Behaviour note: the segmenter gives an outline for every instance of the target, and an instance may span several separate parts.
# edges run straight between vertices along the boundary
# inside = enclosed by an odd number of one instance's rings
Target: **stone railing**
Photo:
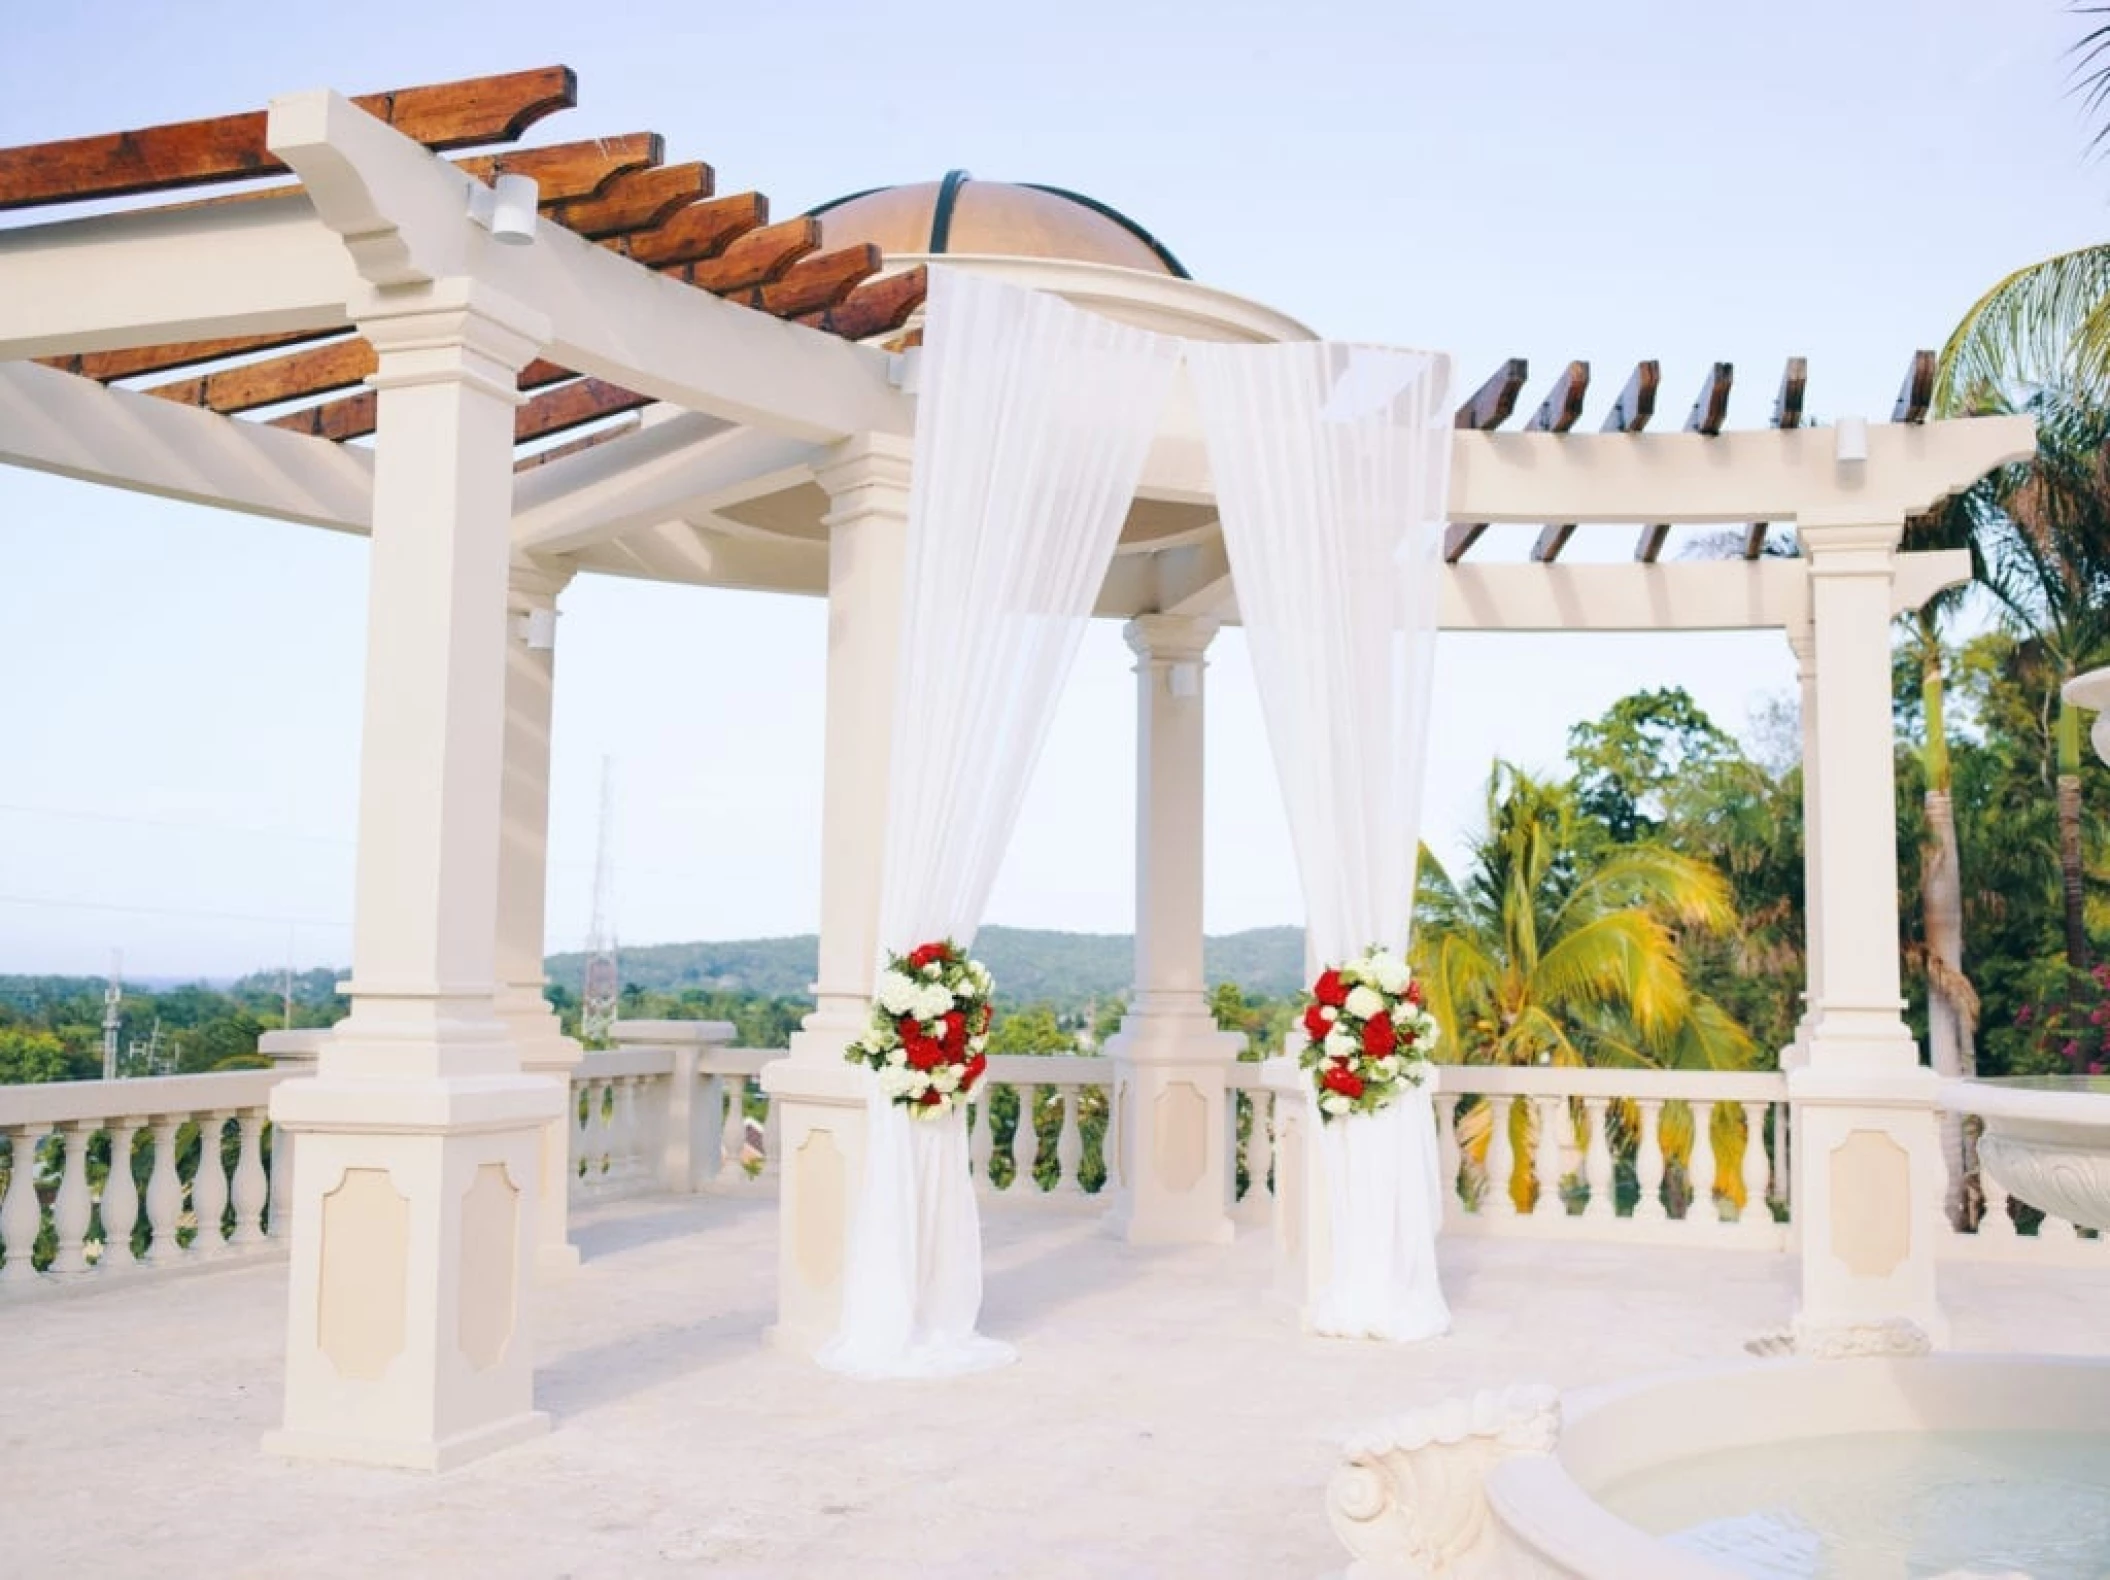
[[[2100,1235],[2048,1213],[2021,1198],[2014,1198],[1989,1174],[1980,1169],[1979,1180],[1983,1201],[1975,1229],[1953,1229],[1941,1239],[1940,1255],[1966,1260],[2015,1261],[2057,1265],[2110,1265],[2110,1235]],[[1975,1117],[1968,1121],[1975,1130]]]
[[[1565,1236],[1686,1244],[1709,1243],[1785,1248],[1787,1239],[1787,1156],[1768,1147],[1769,1137],[1787,1136],[1786,1078],[1778,1072],[1706,1072],[1443,1065],[1435,1097],[1442,1178],[1454,1186],[1446,1198],[1446,1228],[1459,1232]]]
[[[285,1198],[285,1156],[271,1148],[267,1113],[270,1091],[286,1074],[276,1069],[145,1079],[0,1086],[0,1132],[7,1144],[6,1185],[0,1196],[0,1290],[16,1291],[85,1279],[105,1280],[145,1267],[195,1265],[269,1250],[272,1201]]]
[[[1103,1188],[1107,1172],[1105,1150],[1111,1065],[1103,1056],[1059,1055],[1000,1055],[991,1057],[981,1098],[970,1111],[969,1147],[971,1168],[981,1188],[1008,1201],[1094,1194]],[[1033,1122],[1021,1123],[1027,1113]]]
[[[588,1053],[572,1073],[572,1199],[579,1203],[661,1191],[692,1193],[703,1189],[741,1186],[768,1173],[769,1147],[766,1125],[749,1117],[761,1103],[756,1075],[781,1052],[730,1048],[735,1029],[730,1023],[698,1021],[625,1021],[615,1024],[615,1049]]]

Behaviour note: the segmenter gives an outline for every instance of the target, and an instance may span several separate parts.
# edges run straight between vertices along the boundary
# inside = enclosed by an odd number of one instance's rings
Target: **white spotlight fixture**
[[[553,609],[532,609],[522,615],[521,634],[525,645],[530,651],[543,652],[552,651],[556,644],[557,612]]]
[[[1835,459],[1840,464],[1865,463],[1868,458],[1868,427],[1866,419],[1861,417],[1843,417],[1838,420],[1835,431]]]
[[[471,220],[487,229],[497,241],[510,245],[526,245],[534,240],[540,189],[533,177],[519,174],[506,174],[498,177],[494,188],[473,182],[469,190],[469,212]]]

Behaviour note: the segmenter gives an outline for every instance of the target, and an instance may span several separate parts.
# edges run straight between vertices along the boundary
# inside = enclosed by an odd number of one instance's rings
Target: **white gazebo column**
[[[379,355],[379,391],[350,1014],[324,1043],[317,1075],[276,1088],[273,1121],[296,1138],[284,1427],[265,1441],[273,1452],[440,1470],[547,1428],[533,1404],[528,1299],[543,1130],[560,1103],[549,1079],[525,1074],[495,1003],[507,576],[516,370],[534,354],[545,330],[528,310],[452,279],[354,313]]]
[[[1901,524],[1803,519],[1797,526],[1808,563],[1813,626],[1816,777],[1812,799],[1822,871],[1812,893],[1815,1011],[1804,1063],[1789,1073],[1802,1278],[1795,1328],[1801,1347],[1819,1353],[1897,1350],[1946,1340],[1946,1327],[1936,1302],[1935,1265],[1946,1179],[1934,1105],[1935,1075],[1925,1067],[1902,1016],[1890,652],[1893,570]]]
[[[1243,1036],[1218,1030],[1208,1007],[1203,962],[1204,653],[1219,627],[1214,620],[1151,613],[1129,621],[1123,635],[1137,656],[1138,694],[1135,972],[1132,1000],[1119,1032],[1105,1044],[1113,1066],[1110,1226],[1132,1243],[1224,1242],[1231,1239],[1232,1154],[1226,1069],[1245,1045]]]
[[[911,445],[908,439],[868,434],[844,443],[816,479],[832,499],[825,521],[829,534],[828,651],[822,827],[822,901],[815,1008],[792,1039],[790,1055],[761,1072],[778,1139],[780,1247],[776,1344],[809,1352],[832,1334],[840,1318],[844,1253],[864,1157],[864,1085],[843,1052],[869,1025],[870,999],[881,940],[877,938],[909,493]]]
[[[564,1110],[546,1124],[542,1135],[534,1264],[544,1274],[560,1275],[578,1267],[579,1253],[567,1238],[572,1125],[569,1098],[572,1075],[584,1054],[579,1042],[565,1035],[544,993],[547,845],[557,598],[572,578],[572,568],[516,556],[510,566],[507,602],[504,757],[501,795],[496,951],[497,1005],[524,1070],[553,1079],[567,1097]]]
[[[1817,1021],[1823,981],[1823,934],[1821,897],[1823,882],[1819,746],[1817,735],[1817,674],[1814,620],[1806,619],[1789,626],[1786,633],[1797,664],[1802,757],[1803,843],[1805,898],[1805,984],[1803,1010],[1791,1046],[1781,1054],[1784,1069],[1806,1063],[1809,1038]]]

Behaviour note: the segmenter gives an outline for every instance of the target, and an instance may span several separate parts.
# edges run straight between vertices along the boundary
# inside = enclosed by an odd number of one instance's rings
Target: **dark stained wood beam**
[[[642,424],[634,417],[625,422],[615,424],[591,434],[548,447],[517,459],[514,465],[516,473],[527,471],[618,439],[636,431]]]
[[[45,203],[126,196],[184,186],[255,178],[285,171],[266,146],[267,112],[256,112],[0,150],[0,211]],[[362,96],[352,102],[413,139],[441,151],[515,139],[544,116],[577,104],[577,79],[569,67],[554,67]]]
[[[1589,367],[1586,362],[1572,361],[1527,426],[1527,431],[1567,433],[1579,419],[1589,380]],[[1573,524],[1550,524],[1542,529],[1532,549],[1532,559],[1550,561],[1556,557],[1574,530]]]
[[[900,273],[863,283],[827,310],[801,315],[795,321],[852,340],[862,340],[899,329],[923,303],[927,294],[928,280],[926,266],[918,265]]]
[[[768,224],[768,202],[761,194],[749,192],[697,202],[681,208],[655,226],[604,239],[601,244],[649,267],[664,268],[716,255],[737,238]]]
[[[308,331],[237,337],[78,354],[39,359],[43,365],[103,382],[178,369],[245,354],[313,341],[344,332],[340,331]]]
[[[515,411],[515,443],[550,436],[618,413],[636,410],[652,403],[652,398],[596,378],[581,378],[536,396]]]
[[[1660,363],[1653,358],[1639,362],[1600,428],[1605,433],[1638,434],[1644,430],[1654,414],[1660,381]],[[1549,538],[1552,528],[1541,534],[1540,542],[1548,546],[1549,551],[1544,557],[1547,562],[1553,561],[1574,531],[1574,524],[1565,524],[1557,537]],[[1641,547],[1649,547],[1649,534],[1656,528],[1644,528]],[[1540,558],[1535,544],[1533,558]],[[1660,550],[1660,537],[1654,547]]]
[[[809,255],[792,264],[779,278],[756,288],[741,298],[747,304],[779,317],[793,317],[827,309],[878,272],[884,261],[876,244],[862,243],[848,247]]]
[[[362,338],[354,338],[206,374],[147,387],[145,393],[163,399],[231,414],[361,384],[376,370],[377,360],[371,344]]]
[[[630,173],[662,165],[665,155],[664,140],[659,133],[645,132],[465,158],[456,161],[460,168],[488,185],[503,174],[527,174],[537,182],[542,206],[600,197],[616,179]]]
[[[599,196],[553,207],[547,217],[591,240],[654,227],[686,206],[713,194],[714,174],[709,166],[698,161],[684,164],[633,169],[616,176]]]
[[[1936,371],[1936,355],[1930,350],[1915,351],[1892,413],[1892,422],[1918,425],[1924,422],[1931,405]]]
[[[1685,430],[1711,437],[1719,435],[1725,421],[1734,378],[1733,363],[1719,362],[1712,365],[1685,423]],[[1657,523],[1642,527],[1635,551],[1635,560],[1644,563],[1656,563],[1667,540],[1669,523]]]
[[[750,231],[738,237],[718,255],[681,266],[669,272],[701,288],[719,294],[760,286],[783,275],[796,261],[819,248],[821,233],[820,221],[805,216]]]
[[[374,433],[378,414],[374,392],[365,392],[307,407],[271,420],[270,426],[340,442]],[[530,391],[578,378],[576,372],[540,358],[528,363],[516,380],[521,390]],[[347,343],[354,346],[366,346],[362,340]],[[290,394],[278,398],[296,398]]]
[[[1795,429],[1802,425],[1807,377],[1807,359],[1797,356],[1788,358],[1772,412],[1771,423],[1775,429]],[[1753,522],[1747,530],[1742,557],[1748,561],[1759,559],[1763,554],[1769,523]]]
[[[1521,358],[1510,358],[1454,413],[1454,428],[1491,431],[1509,418],[1528,376],[1528,362]],[[1446,563],[1456,564],[1485,531],[1487,522],[1452,523],[1446,529],[1443,553]]]

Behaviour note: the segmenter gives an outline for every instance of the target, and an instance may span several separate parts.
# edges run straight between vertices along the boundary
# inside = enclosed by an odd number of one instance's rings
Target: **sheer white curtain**
[[[943,267],[931,270],[916,427],[880,917],[882,945],[897,952],[944,936],[971,945],[1065,679],[1107,571],[1177,365],[1179,343],[1074,308],[1057,298]],[[975,1334],[981,1299],[980,1230],[967,1161],[964,1115],[924,1122],[878,1096],[874,1085],[863,1188],[847,1255],[843,1326],[819,1356],[828,1367],[864,1376],[929,1376],[1003,1363],[1011,1350]]]
[[[1258,346],[1191,345],[1189,355],[1237,597],[1298,862],[1313,958],[1335,964],[1376,944],[1404,948],[1417,849],[1450,452],[1449,361],[1440,355],[1328,343]],[[1431,1102],[1426,1091],[1410,1091],[1381,1114],[1314,1123],[1331,1221],[1333,1277],[1314,1297],[1309,1320],[1320,1333],[1408,1340],[1440,1333],[1449,1324],[1433,1257],[1441,1204]]]

